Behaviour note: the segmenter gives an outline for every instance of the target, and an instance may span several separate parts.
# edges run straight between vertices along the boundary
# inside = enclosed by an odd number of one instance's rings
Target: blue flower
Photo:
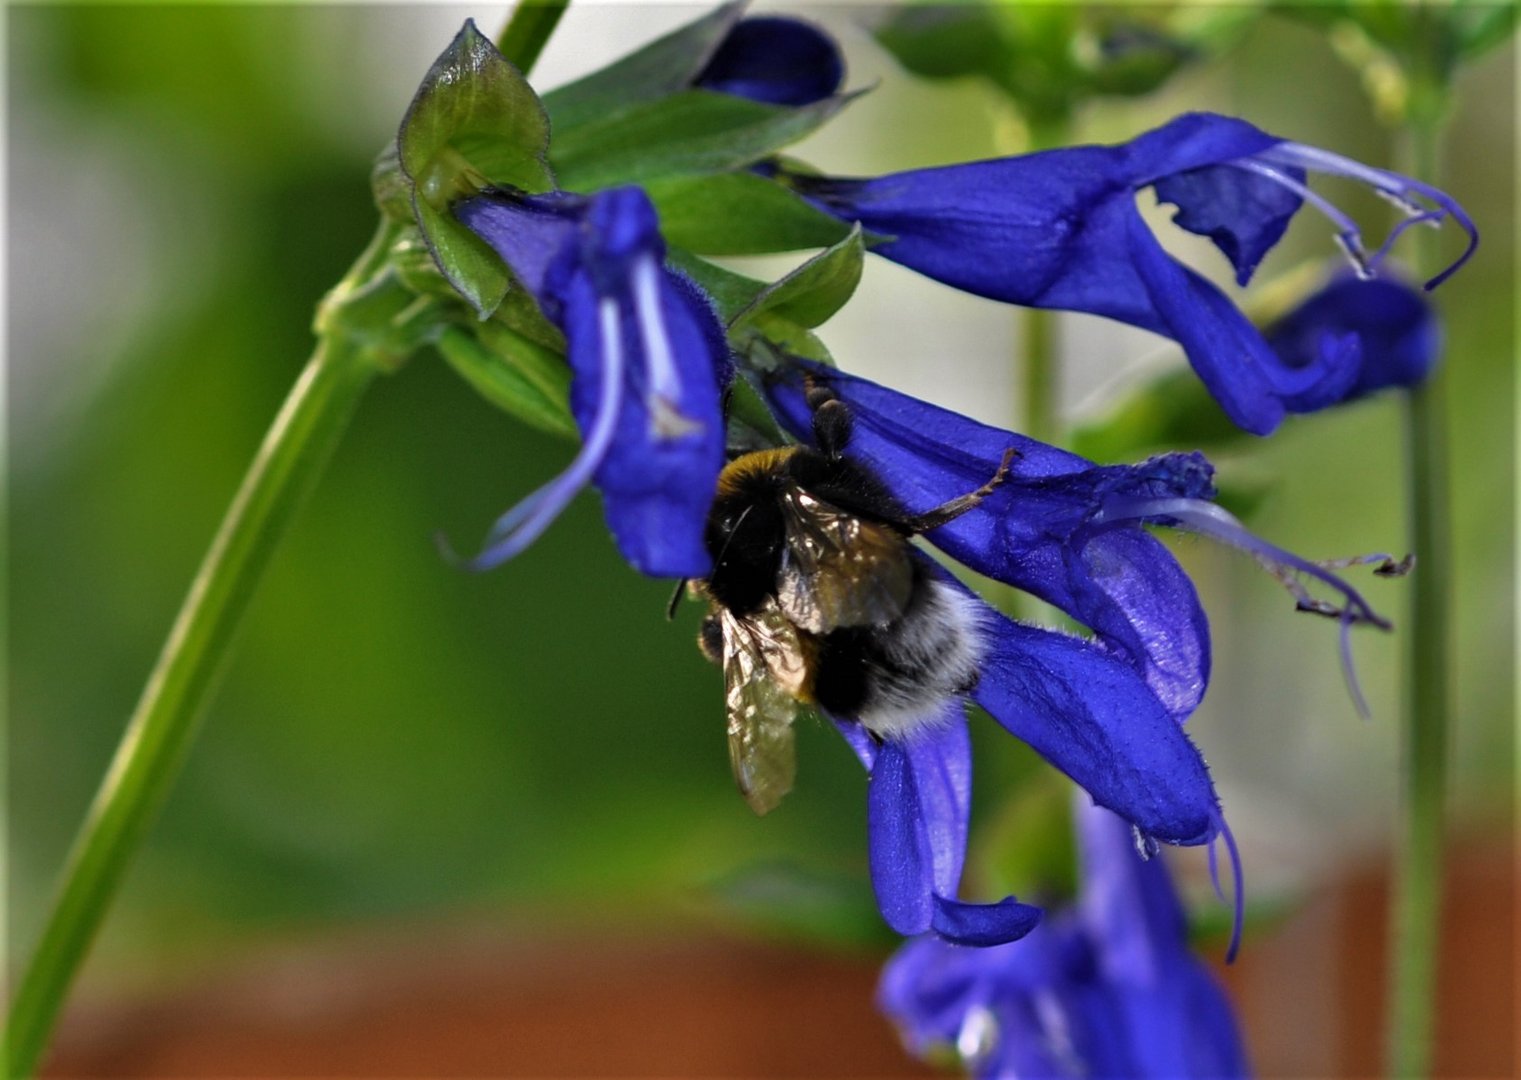
[[[729,378],[728,346],[710,301],[692,282],[664,267],[665,248],[653,207],[642,191],[631,186],[584,197],[562,192],[540,195],[491,190],[455,205],[454,214],[495,249],[564,335],[572,380],[569,405],[583,436],[582,449],[564,472],[499,518],[471,567],[481,569],[498,565],[529,546],[589,481],[602,491],[607,521],[621,553],[637,569],[652,576],[698,577],[711,569],[703,538],[707,512],[724,458],[724,430],[718,390]]]
[[[775,105],[799,107],[827,98],[836,92],[844,79],[844,62],[834,39],[812,24],[796,18],[765,16],[744,19],[735,25],[693,81],[696,87]]]
[[[1269,345],[1289,368],[1306,369],[1326,362],[1326,356],[1353,349],[1357,358],[1355,377],[1345,391],[1342,400],[1352,400],[1388,387],[1413,387],[1423,382],[1433,369],[1441,349],[1441,330],[1437,316],[1423,294],[1395,279],[1365,280],[1342,274],[1264,332]]]
[[[1127,823],[1098,807],[1081,809],[1082,893],[1075,907],[1052,916],[1021,942],[980,950],[958,949],[930,936],[907,944],[886,966],[879,990],[880,1007],[898,1024],[910,1051],[923,1055],[938,1045],[951,1045],[974,1076],[981,1078],[1133,1077],[1172,1080],[1247,1076],[1249,1065],[1228,997],[1187,945],[1185,915],[1161,859],[1141,857]]]
[[[1175,720],[1181,723],[1201,701],[1209,680],[1210,652],[1207,620],[1190,580],[1164,546],[1141,527],[1150,524],[1180,528],[1242,549],[1270,569],[1293,595],[1299,608],[1339,619],[1344,670],[1356,705],[1366,711],[1352,671],[1348,631],[1353,624],[1389,625],[1348,582],[1333,572],[1336,567],[1369,562],[1387,576],[1409,568],[1382,553],[1326,564],[1312,562],[1257,537],[1213,501],[1212,465],[1199,453],[1169,453],[1136,465],[1098,466],[1081,457],[984,424],[846,373],[797,361],[851,407],[855,427],[846,454],[890,480],[895,496],[913,514],[975,487],[995,471],[1007,447],[1017,451],[1007,480],[970,511],[926,535],[929,541],[972,570],[1028,592],[1057,607],[1093,631],[1099,648],[1132,667]],[[784,425],[805,439],[811,427],[799,377],[772,382],[769,395]],[[1158,838],[1134,813],[1104,798],[1066,762],[1055,762],[1104,804]],[[1338,596],[1335,603],[1315,598],[1302,581],[1307,577]]]
[[[1098,803],[1113,808],[1148,838],[1181,845],[1211,844],[1226,828],[1208,770],[1199,752],[1135,668],[1100,644],[1011,621],[957,586],[978,609],[986,644],[975,687],[967,695],[1005,728],[1086,789]],[[995,904],[972,904],[956,900],[970,813],[970,749],[962,701],[953,698],[939,715],[902,737],[876,739],[851,718],[833,719],[870,774],[868,793],[868,847],[872,881],[884,920],[906,936],[930,931],[955,944],[985,946],[1013,940],[1034,928],[1039,911],[1010,898]]]
[[[904,172],[872,179],[834,179],[802,175],[774,166],[771,173],[831,214],[889,238],[873,251],[957,288],[1005,302],[1099,314],[1166,335],[1180,343],[1194,368],[1231,418],[1248,432],[1268,434],[1288,412],[1318,407],[1344,397],[1357,377],[1357,356],[1346,348],[1319,352],[1304,368],[1286,365],[1223,292],[1166,253],[1136,208],[1136,193],[1151,186],[1159,200],[1177,205],[1176,225],[1211,239],[1230,261],[1243,285],[1305,202],[1333,221],[1339,242],[1361,274],[1371,275],[1397,237],[1410,225],[1454,218],[1471,237],[1459,261],[1426,284],[1431,289],[1469,258],[1478,235],[1462,208],[1443,192],[1422,183],[1264,133],[1244,121],[1210,114],[1187,114],[1121,145],[1069,147],[1017,157]],[[1408,215],[1372,255],[1366,253],[1352,220],[1305,184],[1307,171],[1351,178],[1392,199]]]

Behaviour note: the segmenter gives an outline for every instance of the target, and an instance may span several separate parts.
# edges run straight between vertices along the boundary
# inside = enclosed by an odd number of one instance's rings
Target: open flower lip
[[[890,239],[872,248],[876,253],[967,292],[1025,306],[1089,312],[1172,337],[1232,420],[1245,430],[1264,435],[1274,430],[1287,412],[1323,408],[1342,399],[1358,379],[1355,350],[1332,350],[1308,367],[1288,367],[1222,291],[1166,252],[1138,211],[1134,195],[1149,186],[1178,208],[1174,223],[1212,239],[1245,284],[1297,211],[1308,204],[1330,220],[1338,243],[1361,275],[1374,274],[1398,237],[1413,224],[1437,225],[1450,218],[1469,236],[1460,258],[1426,284],[1431,289],[1473,256],[1478,232],[1460,204],[1437,188],[1312,147],[1280,139],[1236,118],[1191,112],[1121,145],[1062,148],[1013,157],[915,170],[866,179],[821,178],[774,163],[764,171],[830,213]],[[1307,184],[1311,173],[1340,177],[1371,187],[1401,209],[1404,218],[1370,255],[1351,219]]]
[[[602,491],[607,521],[621,553],[636,569],[651,576],[697,577],[711,566],[702,539],[709,504],[723,460],[724,430],[718,390],[730,373],[727,345],[710,301],[695,284],[668,269],[654,209],[639,188],[617,188],[586,197],[557,191],[543,196],[494,189],[454,205],[454,214],[493,247],[564,335],[572,378],[570,404],[584,443],[568,469],[499,518],[471,567],[483,570],[500,564],[529,546],[588,482]]]

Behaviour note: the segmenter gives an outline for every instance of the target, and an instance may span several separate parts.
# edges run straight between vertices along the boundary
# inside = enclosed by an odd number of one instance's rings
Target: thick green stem
[[[499,51],[525,74],[531,70],[569,4],[569,0],[520,0],[508,22],[497,41]]]
[[[1439,365],[1433,377],[1407,397],[1405,412],[1409,533],[1419,564],[1413,577],[1410,615],[1405,628],[1406,654],[1402,738],[1400,832],[1390,927],[1390,986],[1385,1014],[1389,1076],[1418,1077],[1430,1074],[1440,936],[1443,869],[1442,854],[1452,650],[1450,609],[1453,579],[1448,482],[1448,440],[1445,365]],[[1409,133],[1402,170],[1429,183],[1440,183],[1440,124],[1434,120],[1417,120]],[[1427,275],[1435,270],[1437,233],[1419,229],[1418,274]]]
[[[362,393],[380,368],[358,349],[338,340],[323,340],[311,358],[263,443],[192,585],[70,855],[62,885],[37,948],[16,992],[6,1033],[5,1057],[8,1077],[28,1076],[36,1067],[70,985],[147,826],[177,774],[197,728],[199,716],[228,655],[230,643],[284,528],[328,461]]]

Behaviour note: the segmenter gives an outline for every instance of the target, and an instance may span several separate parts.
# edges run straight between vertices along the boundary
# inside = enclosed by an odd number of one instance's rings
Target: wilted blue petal
[[[699,577],[711,566],[703,539],[707,511],[723,460],[724,435],[718,388],[729,372],[721,326],[707,300],[693,284],[664,268],[665,249],[653,207],[639,188],[622,188],[585,197],[556,193],[544,197],[492,191],[457,205],[458,217],[491,244],[565,334],[572,380],[569,406],[585,438],[581,452],[565,473],[499,520],[474,566],[499,564],[531,543],[589,479],[602,491],[608,524],[624,557],[637,569],[652,576]]]
[[[1098,467],[1078,456],[987,425],[846,373],[815,367],[810,369],[850,406],[855,424],[847,453],[890,480],[895,495],[911,512],[922,512],[980,487],[995,473],[1007,448],[1016,450],[1008,480],[975,509],[927,535],[934,544],[977,572],[1019,587],[1064,610],[1099,635],[1101,641],[1134,664],[1169,710],[1181,720],[1194,710],[1207,687],[1210,659],[1207,621],[1190,579],[1163,545],[1140,528],[1096,530],[1087,525],[1107,490],[1124,489],[1211,494],[1210,469],[1201,457],[1174,456],[1150,468]],[[784,423],[799,437],[809,437],[812,419],[797,382],[775,383],[771,396]]]
[[[836,42],[819,27],[800,19],[772,16],[742,19],[731,31],[693,83],[698,87],[770,104],[798,107],[832,96],[844,80],[844,63]]]
[[[1349,401],[1389,386],[1413,387],[1426,380],[1440,354],[1441,329],[1433,309],[1422,293],[1395,279],[1362,280],[1352,276],[1339,276],[1266,332],[1268,342],[1288,367],[1298,369],[1317,365],[1328,351],[1347,347],[1348,340],[1356,344],[1357,375],[1343,397]],[[1302,412],[1300,404],[1290,400],[1289,407]]]
[[[1221,290],[1173,260],[1157,242],[1135,206],[1136,192],[1155,185],[1159,199],[1178,205],[1177,224],[1215,240],[1244,282],[1301,205],[1308,203],[1332,221],[1338,241],[1360,270],[1371,274],[1395,237],[1409,224],[1453,218],[1477,241],[1472,224],[1454,201],[1436,189],[1267,134],[1240,120],[1207,114],[1188,114],[1119,146],[1057,149],[1018,157],[904,172],[872,179],[834,179],[774,170],[774,175],[832,214],[889,238],[873,251],[959,289],[1010,303],[1099,314],[1167,335],[1177,341],[1226,412],[1244,429],[1266,435],[1278,425],[1287,409],[1340,400],[1357,370],[1346,349],[1317,350],[1310,358],[1328,370],[1287,368]],[[1410,215],[1373,256],[1366,255],[1353,221],[1304,183],[1306,170],[1349,176],[1393,198]]]

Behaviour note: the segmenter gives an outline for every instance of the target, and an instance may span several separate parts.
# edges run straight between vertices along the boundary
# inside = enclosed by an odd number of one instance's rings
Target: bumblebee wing
[[[762,815],[774,808],[793,786],[796,764],[792,724],[807,675],[806,660],[796,630],[772,605],[755,616],[739,618],[725,609],[718,609],[723,639],[723,662],[729,755],[736,784],[753,810]]]
[[[843,627],[884,625],[900,617],[912,592],[912,571],[906,539],[889,526],[864,520],[839,509],[796,487],[783,493],[780,499],[787,540],[778,577],[778,601],[782,612],[797,626],[812,633],[821,634]]]

